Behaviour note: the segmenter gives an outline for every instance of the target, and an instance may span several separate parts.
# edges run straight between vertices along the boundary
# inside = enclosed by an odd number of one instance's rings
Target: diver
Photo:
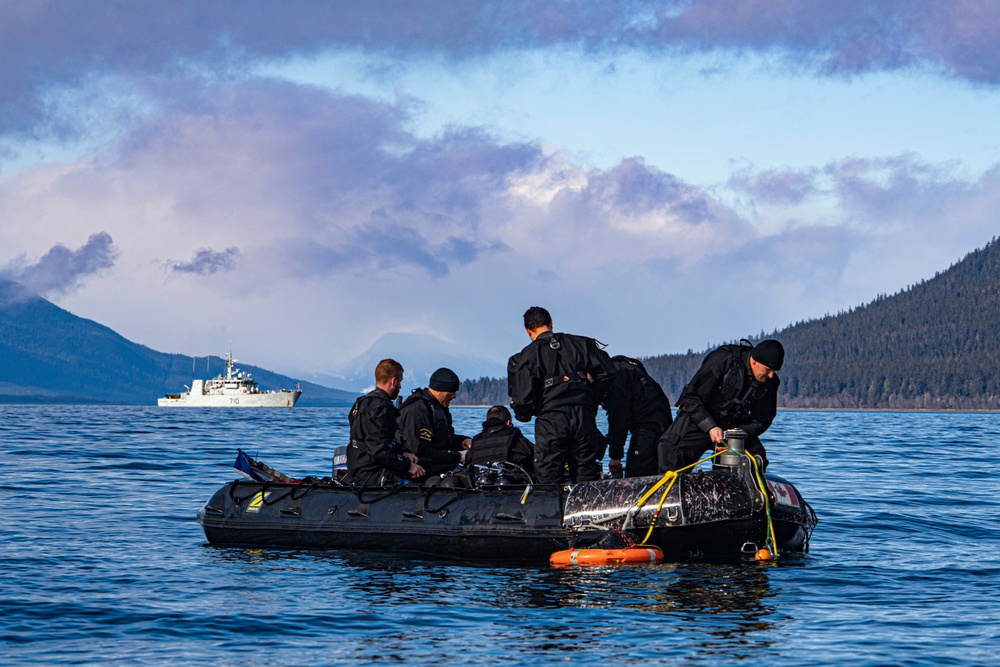
[[[529,474],[533,473],[534,445],[523,434],[519,428],[513,427],[511,413],[504,405],[494,405],[487,411],[487,420],[482,423],[483,431],[472,438],[470,448],[467,453],[465,463],[467,467],[475,465],[487,465],[500,461],[510,462],[522,468]]]
[[[349,412],[350,442],[347,451],[348,474],[345,480],[355,485],[372,486],[391,485],[403,479],[416,479],[426,474],[416,455],[394,441],[399,413],[392,401],[398,396],[403,376],[403,367],[393,359],[381,360],[375,370],[376,388],[364,396],[358,398]]]
[[[780,382],[776,373],[783,365],[784,349],[778,340],[765,340],[754,346],[745,339],[740,344],[721,346],[706,356],[701,366],[684,389],[678,401],[679,410],[677,418],[658,441],[659,472],[681,469],[697,461],[708,448],[722,448],[724,430],[739,428],[746,432],[745,448],[748,453],[756,456],[762,473],[768,464],[766,451],[759,438],[770,426],[776,414],[777,392]]]
[[[472,444],[469,437],[455,434],[449,406],[460,386],[460,380],[454,372],[447,368],[439,368],[431,375],[427,389],[415,389],[400,407],[396,441],[417,455],[420,464],[429,476],[445,473],[464,462],[467,448]]]
[[[628,454],[624,471],[625,477],[632,477],[656,475],[658,470],[658,455],[657,444],[664,431],[673,423],[670,402],[661,387],[647,372],[641,361],[617,354],[612,359],[616,369],[615,380],[602,405],[606,411],[608,424],[607,442],[610,453],[609,471],[613,476],[622,474],[626,439],[630,435]]]
[[[600,480],[601,470],[599,459],[606,441],[596,425],[597,406],[605,397],[614,380],[615,368],[609,356],[593,338],[553,332],[551,315],[544,308],[533,306],[524,313],[524,327],[531,341],[521,352],[512,356],[508,364],[508,389],[514,414],[518,421],[526,422],[535,417],[535,452],[534,467],[538,483],[561,483],[566,465],[573,482]]]

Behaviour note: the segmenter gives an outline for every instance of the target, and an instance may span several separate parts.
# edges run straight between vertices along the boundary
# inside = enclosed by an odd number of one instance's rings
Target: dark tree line
[[[785,407],[824,408],[945,409],[1000,409],[1000,248],[995,237],[987,246],[973,252],[947,270],[891,296],[880,295],[865,305],[831,316],[799,322],[779,331],[748,336],[754,343],[765,337],[781,340],[787,349],[778,402]],[[642,359],[648,371],[662,385],[669,398],[674,402],[709,350],[694,353],[662,355]],[[481,378],[464,382],[457,400],[465,404],[507,404],[506,379]]]
[[[454,403],[464,405],[509,405],[510,400],[508,394],[506,378],[499,379],[483,377],[473,380],[463,380]]]

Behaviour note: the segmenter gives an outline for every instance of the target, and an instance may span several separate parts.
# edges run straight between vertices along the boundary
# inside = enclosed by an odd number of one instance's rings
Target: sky
[[[849,309],[934,276],[997,235],[1000,197],[1000,4],[989,0],[688,0],[684,1],[390,0],[356,3],[291,0],[11,1],[0,3],[0,277],[20,281],[54,303],[156,350],[201,356],[233,350],[242,361],[294,376],[340,373],[379,340],[400,346],[393,355],[407,366],[407,336],[502,367],[527,341],[520,318],[529,305],[549,308],[557,330],[597,337],[614,354],[640,356],[696,350]]]

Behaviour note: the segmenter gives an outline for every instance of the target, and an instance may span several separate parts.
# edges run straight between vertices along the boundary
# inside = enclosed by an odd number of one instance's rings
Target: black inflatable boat
[[[259,476],[265,481],[233,481],[220,488],[197,514],[209,543],[220,546],[387,550],[482,561],[545,561],[554,552],[571,548],[605,547],[616,538],[661,548],[667,560],[732,560],[753,555],[766,546],[779,553],[806,551],[817,520],[815,513],[791,483],[775,475],[758,476],[749,457],[741,457],[739,464],[681,473],[675,479],[644,477],[558,485],[535,485],[505,463],[435,479],[432,485],[403,484],[393,487],[356,487],[340,482],[340,470],[329,478],[290,480],[279,473]],[[256,469],[275,471],[254,462]]]

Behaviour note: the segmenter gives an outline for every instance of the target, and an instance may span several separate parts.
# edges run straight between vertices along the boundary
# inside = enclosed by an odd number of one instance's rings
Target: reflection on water
[[[496,566],[352,551],[311,551],[208,548],[214,558],[252,574],[266,584],[269,571],[280,572],[283,579],[297,570],[323,572],[325,590],[340,607],[368,614],[367,628],[387,631],[382,648],[391,652],[393,633],[388,631],[398,623],[433,626],[446,621],[453,626],[471,613],[482,621],[498,617],[517,625],[516,642],[539,652],[575,653],[589,646],[602,625],[622,643],[647,642],[651,632],[661,641],[665,632],[671,645],[694,640],[715,657],[741,658],[751,644],[758,651],[771,645],[767,633],[790,618],[772,604],[771,572],[779,568],[804,566],[802,560],[764,564],[674,564],[570,568]],[[589,620],[584,628],[572,621],[585,611]],[[257,603],[277,602],[254,595]],[[551,610],[563,610],[564,614],[552,616]]]

